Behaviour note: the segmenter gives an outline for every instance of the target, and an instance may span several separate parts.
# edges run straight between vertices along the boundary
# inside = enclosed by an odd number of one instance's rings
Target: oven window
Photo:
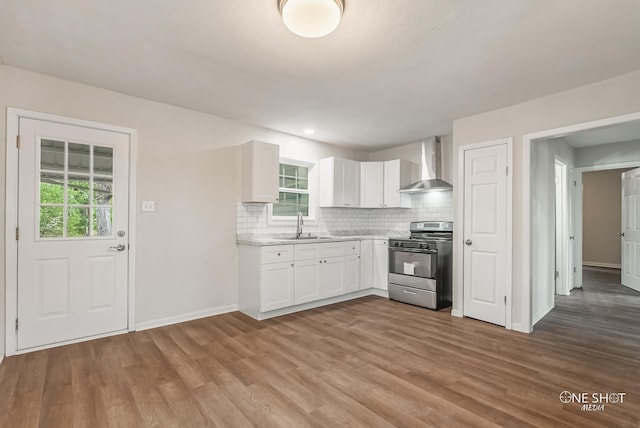
[[[425,278],[434,278],[435,272],[435,260],[436,254],[412,252],[393,250],[390,253],[390,262],[389,267],[390,273],[402,274]]]

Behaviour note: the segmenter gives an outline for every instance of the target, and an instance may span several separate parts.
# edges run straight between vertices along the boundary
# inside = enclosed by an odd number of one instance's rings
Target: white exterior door
[[[622,224],[623,228],[622,235],[622,265],[621,280],[622,284],[635,290],[640,291],[640,168],[622,173]]]
[[[466,316],[504,326],[506,321],[507,251],[507,144],[498,144],[464,151],[464,215],[463,230],[464,248],[463,252],[464,276],[463,282],[464,286],[463,312]]]
[[[127,134],[41,120],[20,118],[19,123],[20,138],[18,188],[18,238],[17,335],[17,349],[22,350],[126,330],[128,326],[128,291],[129,139]]]

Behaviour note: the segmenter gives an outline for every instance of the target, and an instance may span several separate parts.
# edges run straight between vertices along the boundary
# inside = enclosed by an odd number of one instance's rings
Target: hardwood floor
[[[530,426],[553,427],[637,427],[640,423],[640,295],[614,284],[609,273],[587,273],[584,290],[574,290],[571,297],[557,297],[557,306],[528,336],[478,321],[451,317],[448,310],[435,312],[372,296],[270,320],[257,322],[237,312],[191,322],[6,358],[0,368],[0,427],[144,427],[151,426],[174,427],[296,427],[319,426],[406,427],[430,426],[449,427]],[[624,403],[605,404],[604,411],[583,411],[578,403],[561,404],[559,394],[565,390],[576,393],[625,392]]]

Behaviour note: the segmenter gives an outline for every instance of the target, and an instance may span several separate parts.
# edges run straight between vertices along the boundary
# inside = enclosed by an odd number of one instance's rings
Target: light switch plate
[[[142,211],[145,212],[154,212],[155,210],[155,201],[143,201],[142,204]]]

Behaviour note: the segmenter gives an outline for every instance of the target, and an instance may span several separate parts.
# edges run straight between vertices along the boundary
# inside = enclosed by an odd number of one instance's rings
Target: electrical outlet
[[[142,204],[142,211],[145,212],[155,212],[155,201],[143,201]]]

